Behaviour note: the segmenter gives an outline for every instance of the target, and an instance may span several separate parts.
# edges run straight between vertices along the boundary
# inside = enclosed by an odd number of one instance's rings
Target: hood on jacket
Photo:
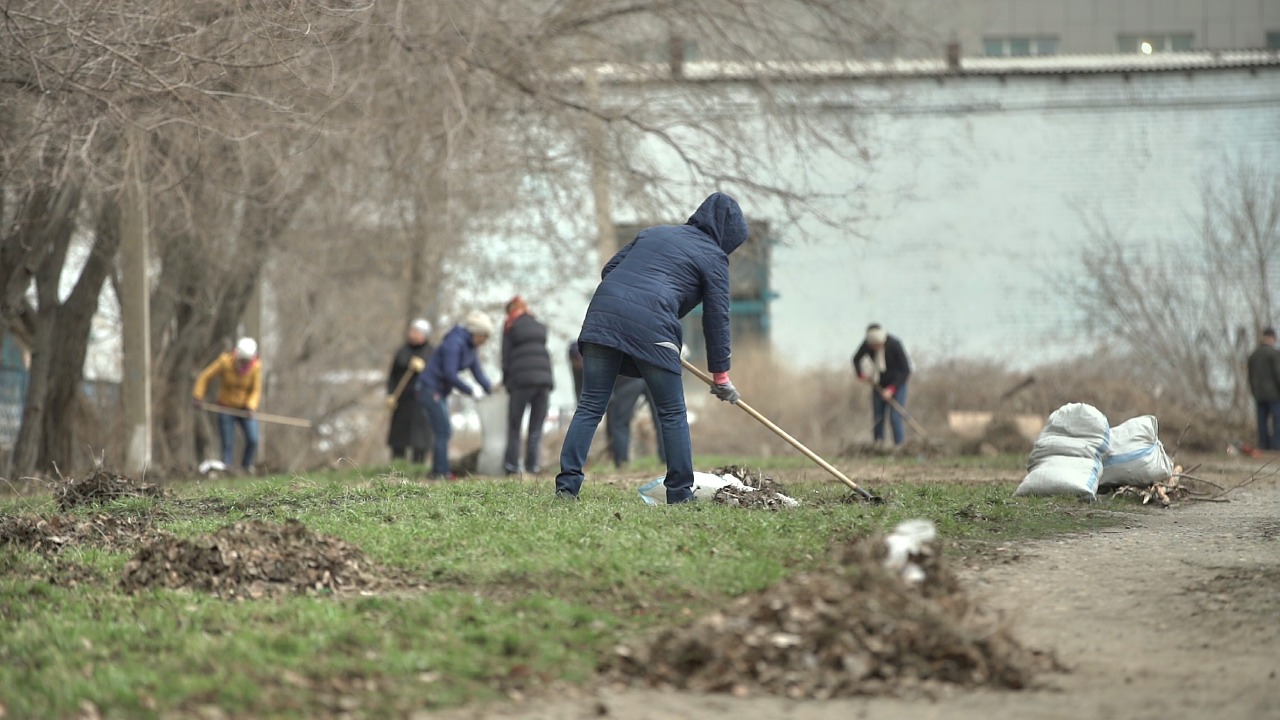
[[[748,239],[748,227],[738,202],[727,194],[717,192],[707,197],[686,223],[695,227],[707,234],[717,242],[726,254],[730,254]]]

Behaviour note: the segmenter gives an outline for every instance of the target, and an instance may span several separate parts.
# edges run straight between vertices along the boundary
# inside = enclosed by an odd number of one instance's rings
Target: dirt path
[[[938,700],[861,699],[817,702],[644,691],[600,691],[587,697],[461,710],[449,718],[541,720],[609,717],[624,720],[786,718],[796,720],[907,719],[987,720],[991,717],[1260,720],[1280,717],[1280,486],[1236,490],[1230,503],[1186,503],[1170,510],[1136,518],[1131,527],[1030,544],[1016,561],[968,574],[970,591],[1014,615],[1018,635],[1034,648],[1052,649],[1071,672],[1044,677],[1046,688],[1022,692],[956,691]]]

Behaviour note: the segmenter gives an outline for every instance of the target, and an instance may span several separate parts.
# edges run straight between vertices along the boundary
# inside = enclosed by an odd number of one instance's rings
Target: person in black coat
[[[884,422],[888,413],[895,445],[901,445],[905,439],[903,418],[898,408],[905,408],[907,401],[907,385],[911,370],[905,348],[899,339],[889,334],[876,322],[868,326],[865,340],[853,356],[852,363],[859,380],[872,386],[873,438],[878,443],[883,442],[885,433]]]
[[[407,449],[412,449],[412,462],[421,464],[425,462],[427,451],[431,444],[431,430],[424,408],[410,397],[402,402],[406,394],[405,389],[413,387],[418,375],[425,367],[432,350],[428,337],[432,326],[426,319],[416,319],[409,325],[406,342],[395,354],[386,380],[387,406],[392,413],[387,439],[393,459],[405,458]]]
[[[547,415],[550,394],[554,386],[550,355],[547,346],[547,328],[530,313],[524,300],[518,295],[508,301],[502,341],[502,383],[508,392],[507,439],[504,468],[508,474],[519,473],[521,428],[526,409],[530,411],[524,457],[524,471],[536,474],[541,473],[540,452],[543,425]]]
[[[591,300],[578,338],[583,358],[584,379],[582,395],[563,442],[556,484],[556,497],[576,500],[584,479],[583,468],[594,434],[605,413],[619,375],[643,378],[657,409],[667,468],[664,480],[668,505],[693,501],[692,453],[683,385],[680,352],[684,342],[681,319],[701,303],[707,363],[714,382],[711,392],[724,402],[737,403],[741,397],[727,375],[731,365],[729,255],[748,239],[748,226],[738,202],[724,193],[712,193],[683,225],[663,225],[646,228],[607,262]]]

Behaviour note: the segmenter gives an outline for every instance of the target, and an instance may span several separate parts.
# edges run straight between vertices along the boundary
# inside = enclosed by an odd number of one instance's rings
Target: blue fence
[[[20,428],[28,377],[22,349],[10,333],[5,332],[0,350],[0,446],[13,446]]]

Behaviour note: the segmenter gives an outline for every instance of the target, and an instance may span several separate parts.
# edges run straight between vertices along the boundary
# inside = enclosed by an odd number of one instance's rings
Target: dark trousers
[[[450,470],[448,455],[448,448],[452,430],[447,396],[437,399],[428,397],[422,402],[432,428],[433,438],[432,459],[430,477],[445,478],[449,476]]]
[[[1280,450],[1280,401],[1268,401],[1256,400],[1258,444],[1259,449],[1268,450]]]
[[[609,449],[616,466],[620,467],[630,461],[631,427],[637,405],[642,395],[646,400],[655,431],[657,451],[660,461],[666,463],[660,424],[655,404],[643,379],[619,376],[616,382],[606,413],[606,427],[609,443]]]
[[[420,464],[424,463],[428,452],[426,447],[414,447],[412,450],[412,462]],[[406,448],[403,446],[391,446],[391,457],[394,459],[402,459],[406,457]]]
[[[527,472],[535,473],[540,472],[540,448],[544,423],[547,415],[551,388],[543,386],[513,389],[508,387],[507,440],[504,462],[504,470],[509,473],[516,473],[520,471],[520,446],[522,426],[526,408],[529,412],[524,468]]]
[[[604,416],[624,359],[624,354],[615,349],[583,342],[584,384],[581,400],[564,439],[560,459],[560,471],[556,479],[557,494],[578,495],[584,479],[583,467],[599,422]],[[691,444],[681,375],[633,358],[655,402],[666,455],[667,471],[664,482],[668,504],[692,501],[693,474]]]

